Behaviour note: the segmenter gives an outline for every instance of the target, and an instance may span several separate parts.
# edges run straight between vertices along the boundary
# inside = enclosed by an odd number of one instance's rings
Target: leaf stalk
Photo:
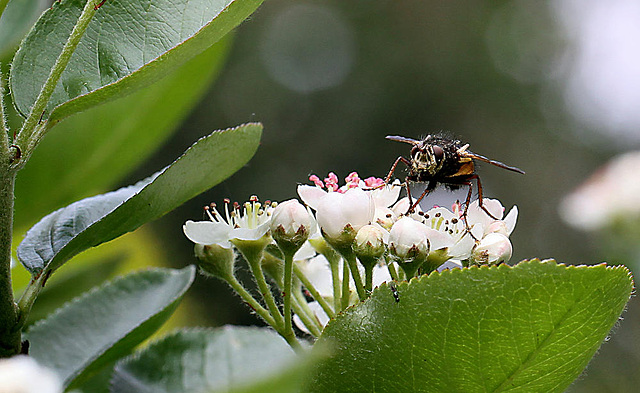
[[[46,119],[43,120],[47,106],[61,76],[64,71],[97,10],[95,6],[100,2],[95,0],[88,0],[80,16],[55,63],[54,64],[47,79],[43,85],[37,98],[20,130],[14,143],[21,148],[23,159],[18,161],[15,165],[20,168],[24,165],[48,129]]]

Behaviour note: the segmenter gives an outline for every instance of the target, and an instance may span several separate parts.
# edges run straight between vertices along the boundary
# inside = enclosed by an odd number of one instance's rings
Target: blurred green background
[[[517,204],[520,214],[512,239],[514,250],[513,262],[526,258],[553,258],[569,264],[622,263],[640,273],[638,238],[629,248],[635,252],[612,254],[602,233],[579,232],[559,219],[559,201],[616,154],[640,148],[640,9],[640,2],[629,0],[613,2],[556,0],[546,1],[282,1],[270,0],[237,29],[227,60],[214,83],[173,135],[151,159],[113,187],[130,184],[169,164],[197,139],[212,130],[258,120],[266,126],[261,146],[251,163],[225,182],[145,228],[154,253],[166,254],[170,264],[179,267],[195,262],[191,243],[182,235],[182,224],[189,219],[202,219],[202,206],[228,198],[243,202],[252,195],[279,201],[295,197],[296,184],[305,183],[311,173],[324,177],[331,170],[343,179],[352,170],[364,176],[384,177],[398,155],[407,155],[409,146],[388,141],[383,137],[392,134],[416,138],[441,130],[470,144],[469,150],[526,170],[524,177],[486,164],[479,167],[485,196],[498,198],[508,208]],[[635,392],[640,384],[640,308],[635,297],[618,328],[569,392]],[[199,277],[183,317],[191,324],[248,324],[259,323],[220,281]],[[434,195],[432,201],[452,201],[465,195]]]

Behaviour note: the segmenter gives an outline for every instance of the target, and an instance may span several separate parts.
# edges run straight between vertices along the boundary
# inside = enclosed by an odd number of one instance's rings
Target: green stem
[[[274,320],[274,328],[278,331],[282,331],[284,324],[284,319],[276,303],[270,288],[266,281],[261,265],[261,255],[254,257],[243,253],[248,262],[248,263],[263,299],[270,313]]]
[[[295,341],[295,335],[292,326],[292,318],[291,307],[292,293],[293,263],[293,253],[285,252],[284,261],[283,305],[284,325],[284,332],[287,336],[292,335]]]
[[[294,350],[299,351],[302,349],[300,344],[295,337],[292,330],[288,333],[282,330],[282,322],[278,325],[270,312],[259,304],[259,303],[234,277],[232,277],[227,281],[234,290],[240,295],[242,299],[250,305],[263,320],[275,329],[287,342]],[[278,311],[278,315],[280,315]]]
[[[372,292],[373,272],[373,265],[369,265],[364,267],[365,273],[365,279],[364,288],[366,292],[370,294]]]
[[[348,265],[346,261],[343,264],[342,288],[341,303],[341,310],[345,310],[349,305],[350,297],[349,282],[350,274],[350,270]]]
[[[297,278],[301,281],[304,286],[310,293],[313,298],[318,302],[325,312],[330,318],[334,318],[335,314],[332,308],[326,300],[316,289],[311,282],[306,276],[299,266],[294,265],[294,272]]]
[[[356,290],[360,300],[364,300],[366,297],[366,293],[359,270],[358,270],[356,257],[354,252],[350,249],[340,251],[349,266],[355,284]]]
[[[293,300],[293,307],[295,312],[307,328],[309,331],[309,333],[315,337],[319,337],[321,333],[322,327],[320,323],[315,316],[304,298],[301,293],[297,292]]]
[[[300,353],[303,351],[302,346],[293,333],[291,330],[291,334],[283,334],[283,332],[279,332],[281,336],[285,339],[292,349],[297,352]]]
[[[340,276],[339,267],[341,258],[333,249],[329,249],[329,251],[322,254],[328,259],[330,267],[332,276],[332,281],[334,304],[334,310],[341,310],[341,295]]]
[[[3,75],[0,63],[0,130],[2,135],[0,135],[0,151],[2,151],[4,155],[9,149],[9,129],[7,125],[4,110],[4,91],[5,93],[4,84],[4,80]]]
[[[388,259],[386,264],[391,278],[395,281],[399,281],[399,277],[396,269],[392,262],[389,260]]]
[[[227,281],[229,284],[248,305],[268,324],[276,329],[275,321],[268,311],[249,293],[235,277],[230,277]]]
[[[365,272],[365,277],[364,288],[366,293],[369,294],[372,292],[373,280],[373,269],[378,263],[381,258],[368,255],[359,255],[358,259],[363,267]]]
[[[43,125],[39,127],[40,120],[63,72],[66,68],[89,24],[96,12],[95,6],[99,4],[100,0],[88,0],[80,16],[55,63],[52,68],[48,77],[42,87],[14,143],[21,147],[23,159],[20,162],[20,166],[24,165],[43,136],[48,128]]]
[[[19,310],[14,300],[11,277],[11,248],[12,242],[15,172],[8,168],[9,160],[7,151],[2,151],[0,166],[0,358],[14,355],[20,351],[21,343],[21,332],[18,325],[19,317]]]

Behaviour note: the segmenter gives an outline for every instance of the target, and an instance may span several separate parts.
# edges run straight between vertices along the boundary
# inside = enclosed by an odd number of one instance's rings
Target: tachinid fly
[[[469,144],[464,144],[458,140],[452,140],[441,136],[429,135],[421,140],[417,140],[400,136],[387,136],[386,139],[412,144],[410,160],[401,156],[397,158],[385,180],[385,184],[388,184],[397,166],[401,162],[408,166],[409,172],[405,179],[405,184],[410,204],[407,214],[413,212],[423,198],[436,188],[439,183],[451,190],[456,190],[463,186],[469,186],[463,217],[466,217],[467,210],[471,199],[473,186],[472,180],[476,180],[478,191],[479,206],[492,218],[496,219],[483,205],[482,185],[476,171],[474,160],[483,161],[502,168],[519,173],[524,174],[525,172],[518,168],[507,165],[472,152],[468,150]],[[409,182],[427,183],[425,190],[413,204],[409,187]]]

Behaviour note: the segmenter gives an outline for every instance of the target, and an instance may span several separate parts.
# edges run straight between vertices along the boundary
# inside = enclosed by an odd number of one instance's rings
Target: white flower
[[[401,260],[407,260],[419,258],[426,258],[429,252],[430,246],[430,242],[429,237],[435,232],[423,224],[409,217],[402,217],[395,223],[391,229],[389,237],[389,248],[392,254]]]
[[[382,179],[370,177],[362,182],[361,187],[362,188],[369,191],[374,202],[376,208],[388,208],[397,202],[401,190],[400,181],[396,179],[393,183],[385,186],[383,186],[384,182]]]
[[[357,231],[363,226],[368,224],[373,220],[375,211],[375,206],[372,198],[368,193],[359,188],[355,188],[349,189],[344,192],[327,192],[318,187],[302,185],[298,187],[298,192],[303,201],[308,205],[316,210],[316,218],[320,227],[327,236],[331,238],[337,238],[342,235],[345,229],[353,231],[354,236]]]
[[[302,231],[310,234],[312,230],[315,230],[315,225],[313,217],[309,213],[306,208],[295,199],[291,199],[280,203],[273,210],[270,224],[272,232],[280,228],[285,236],[292,237]]]
[[[389,229],[398,216],[391,211],[390,206],[394,204],[398,198],[401,188],[398,181],[384,187],[384,180],[373,177],[361,180],[356,172],[352,172],[345,179],[345,185],[339,187],[337,175],[330,173],[324,182],[314,175],[310,176],[310,180],[314,182],[315,186],[302,185],[298,187],[298,193],[303,201],[309,206],[315,210],[318,221],[325,234],[333,238],[341,234],[347,225],[352,229],[357,232],[361,226],[366,225],[372,222],[377,222],[385,228]],[[337,196],[340,194],[346,197]]]
[[[454,259],[449,259],[444,263],[437,268],[437,272],[441,272],[445,270],[461,269],[463,266],[462,262],[459,261]]]
[[[403,197],[395,203],[391,209],[396,216],[399,217],[403,215],[407,212],[411,205],[411,204],[408,197]],[[413,214],[418,214],[421,210],[420,206],[418,205],[416,206],[415,206]]]
[[[271,235],[283,252],[297,252],[310,236],[316,229],[317,225],[314,218],[307,209],[295,199],[291,199],[277,205],[273,211],[270,225],[271,231]]]
[[[317,215],[318,224],[329,237],[334,238],[338,237],[348,226],[356,232],[363,226],[368,224],[374,219],[375,208],[373,201],[369,194],[359,188],[355,188],[346,191],[345,193],[329,193],[322,199],[316,213]]]
[[[585,230],[591,230],[600,229],[609,225],[620,219],[637,221],[640,214],[640,158],[640,150],[623,154],[615,158],[595,173],[585,182],[573,192],[564,198],[560,206],[559,212],[564,221],[573,227]]]
[[[438,258],[442,259],[443,262],[451,258],[463,260],[468,258],[475,244],[473,239],[469,234],[462,219],[457,205],[454,205],[453,212],[443,207],[435,207],[424,213],[420,212],[411,216],[419,220],[434,231],[429,236],[431,254],[437,253]]]
[[[327,324],[330,319],[322,308],[320,304],[316,301],[308,302],[308,306],[311,310],[314,316],[323,327]],[[308,334],[310,333],[306,325],[305,325],[297,314],[294,314],[293,319],[294,324],[302,331]]]
[[[373,271],[373,288],[379,287],[383,283],[388,282],[393,280],[389,272],[388,268],[386,264],[375,264]]]
[[[505,209],[498,199],[483,198],[483,205],[496,219],[489,216],[479,205],[479,200],[476,200],[471,203],[467,211],[467,220],[469,228],[471,228],[471,232],[476,239],[481,239],[489,233],[500,233],[508,237],[514,229],[516,224],[518,213],[517,206],[513,206],[505,218],[504,213]]]
[[[250,201],[244,204],[244,209],[241,209],[239,205],[235,204],[231,210],[229,209],[230,201],[225,200],[224,216],[217,211],[214,204],[211,209],[206,210],[211,221],[200,221],[196,222],[189,220],[183,225],[183,230],[188,239],[198,244],[207,245],[217,244],[222,247],[231,248],[230,240],[234,239],[251,241],[261,239],[269,231],[271,214],[273,207],[270,203],[264,207],[259,203],[257,197],[253,196]]]
[[[321,296],[327,299],[333,299],[333,288],[331,270],[328,260],[323,255],[319,254],[307,260],[299,262],[299,266],[304,274]],[[341,275],[342,272],[342,267],[340,266],[339,271]]]
[[[59,377],[51,370],[41,366],[32,358],[24,355],[20,355],[5,359],[0,359],[0,393],[58,393],[63,391],[61,382]]]
[[[506,262],[512,257],[512,246],[508,237],[501,233],[490,233],[483,237],[472,252],[471,259],[477,263],[486,264],[497,264],[502,262]]]

